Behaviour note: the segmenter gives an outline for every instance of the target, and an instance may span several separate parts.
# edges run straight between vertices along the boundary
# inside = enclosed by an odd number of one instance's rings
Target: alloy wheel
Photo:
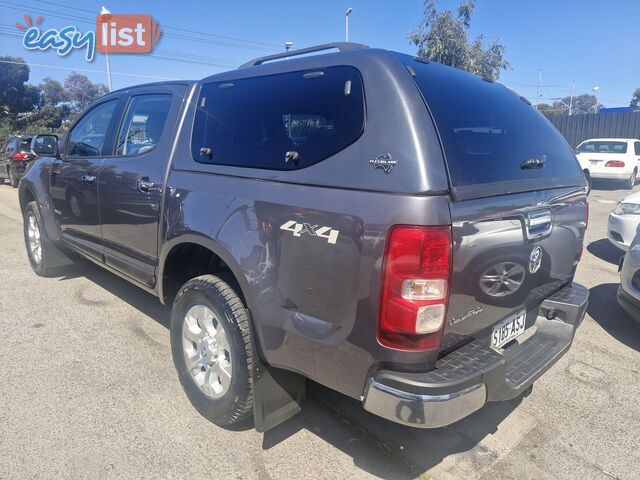
[[[27,231],[29,250],[32,258],[34,262],[38,265],[42,262],[42,247],[40,231],[38,223],[36,218],[33,213],[29,213],[27,219]]]
[[[186,312],[182,328],[182,342],[184,356],[188,370],[194,382],[205,395],[211,398],[220,398],[228,391],[232,376],[232,363],[230,346],[222,323],[215,313],[208,307],[204,305],[195,305]]]

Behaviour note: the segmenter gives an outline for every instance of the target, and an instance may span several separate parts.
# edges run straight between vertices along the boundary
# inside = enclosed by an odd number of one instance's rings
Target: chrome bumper
[[[480,409],[485,403],[487,399],[486,388],[485,384],[478,384],[457,392],[441,395],[420,395],[402,391],[379,383],[371,378],[368,383],[364,400],[364,408],[368,411],[389,420],[409,426],[421,428],[437,428],[451,424],[463,418]]]
[[[565,286],[542,301],[535,316],[530,315],[527,328],[536,326],[535,334],[499,352],[489,347],[487,338],[477,339],[464,345],[438,360],[434,370],[427,372],[401,372],[386,370],[377,370],[368,380],[364,390],[363,405],[366,410],[386,419],[409,426],[423,428],[436,428],[451,424],[477,411],[488,401],[502,401],[512,399],[522,394],[569,349],[576,330],[581,323],[587,309],[589,292],[584,286],[573,283]]]

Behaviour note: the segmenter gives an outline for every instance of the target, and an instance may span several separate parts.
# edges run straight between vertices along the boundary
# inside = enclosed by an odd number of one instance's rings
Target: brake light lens
[[[611,161],[607,161],[607,164],[606,162],[605,167],[613,167],[620,168],[625,167],[625,163],[623,161],[613,160]]]
[[[452,254],[451,227],[441,227],[395,226],[390,230],[386,248],[383,269],[380,312],[378,327],[378,340],[382,345],[393,348],[407,350],[428,350],[440,347],[449,297]]]
[[[16,152],[12,154],[12,159],[15,161],[25,161],[30,159],[31,155],[28,153],[18,152]]]

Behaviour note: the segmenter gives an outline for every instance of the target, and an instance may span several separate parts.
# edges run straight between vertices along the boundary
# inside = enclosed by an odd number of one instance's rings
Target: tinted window
[[[72,156],[87,156],[89,157],[101,155],[109,125],[117,103],[116,99],[100,104],[85,114],[75,126],[69,135],[69,143],[67,151],[67,155]]]
[[[133,155],[145,153],[153,149],[159,141],[170,109],[172,98],[170,94],[151,94],[132,97],[128,107],[126,115],[118,136],[118,142],[116,148],[116,155]]]
[[[623,154],[627,152],[627,142],[615,141],[589,141],[589,142],[582,143],[578,149],[578,153],[616,153]]]
[[[406,55],[398,55],[401,60],[415,71],[414,79],[431,112],[442,141],[451,184],[456,187],[499,182],[526,181],[516,186],[512,182],[507,191],[526,190],[546,179],[554,178],[557,186],[561,186],[562,178],[574,185],[581,183],[581,173],[573,152],[561,135],[545,117],[517,95],[502,85],[486,81],[474,75],[435,63],[422,63]]]
[[[636,142],[634,143],[635,149],[635,154],[639,156],[640,156],[640,142]]]
[[[303,168],[325,159],[350,145],[359,137],[363,129],[365,117],[362,81],[359,72],[352,67],[338,66],[315,71],[297,72],[208,84],[202,87],[193,131],[192,148],[194,158],[200,162],[280,170]]]
[[[19,146],[19,150],[24,150],[29,151],[30,149],[31,142],[33,137],[24,137],[26,138],[21,138]]]

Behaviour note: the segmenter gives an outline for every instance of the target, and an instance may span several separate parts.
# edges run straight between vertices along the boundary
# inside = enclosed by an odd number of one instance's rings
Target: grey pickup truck
[[[485,403],[528,395],[534,382],[569,349],[588,302],[588,290],[572,281],[582,252],[588,213],[585,179],[572,150],[553,126],[522,97],[500,84],[423,59],[351,43],[333,43],[256,59],[235,70],[196,81],[177,81],[142,85],[112,92],[99,99],[75,123],[52,155],[36,159],[20,183],[19,198],[24,217],[24,237],[30,263],[37,275],[52,276],[68,262],[69,252],[81,255],[151,293],[171,308],[171,348],[179,379],[190,401],[202,415],[221,426],[253,416],[257,430],[267,430],[301,410],[307,378],[361,401],[365,409],[389,420],[416,427],[444,427],[480,409]]]

